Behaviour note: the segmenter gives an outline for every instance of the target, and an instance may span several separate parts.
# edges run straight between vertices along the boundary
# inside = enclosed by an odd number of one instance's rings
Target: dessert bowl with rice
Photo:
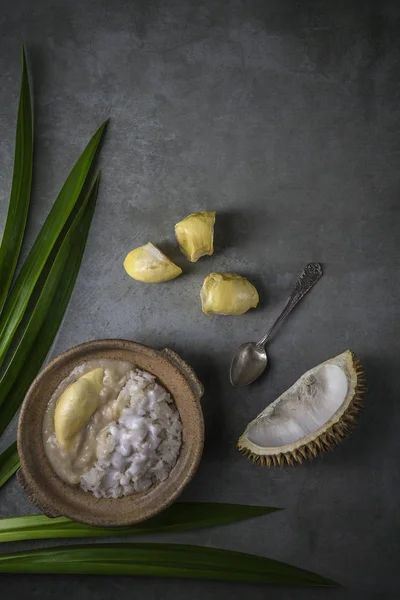
[[[18,478],[31,500],[50,516],[63,515],[82,522],[98,525],[123,525],[144,520],[165,508],[177,497],[194,474],[202,453],[204,429],[200,400],[203,389],[192,369],[177,355],[169,349],[160,351],[125,340],[99,340],[78,346],[57,357],[46,366],[33,383],[23,403],[18,428],[18,444],[21,460],[21,468]]]

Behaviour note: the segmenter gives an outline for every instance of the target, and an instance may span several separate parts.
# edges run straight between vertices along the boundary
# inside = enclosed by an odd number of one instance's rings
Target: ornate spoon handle
[[[292,293],[291,294],[282,312],[276,320],[267,334],[262,339],[257,342],[257,346],[263,347],[266,343],[274,334],[293,309],[298,303],[316,283],[322,275],[322,266],[318,263],[310,263],[305,268],[301,274]]]

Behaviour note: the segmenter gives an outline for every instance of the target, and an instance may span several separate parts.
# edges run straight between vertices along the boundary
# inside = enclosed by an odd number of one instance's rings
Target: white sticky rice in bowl
[[[98,498],[116,498],[147,490],[152,486],[167,479],[177,460],[180,451],[182,426],[178,411],[169,393],[158,383],[152,374],[136,369],[130,372],[126,383],[120,393],[124,407],[118,420],[112,422],[99,433],[96,450],[97,460],[91,469],[82,475],[80,485],[83,490],[92,492]]]

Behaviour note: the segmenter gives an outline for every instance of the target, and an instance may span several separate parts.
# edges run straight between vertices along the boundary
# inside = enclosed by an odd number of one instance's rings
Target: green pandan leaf
[[[172,532],[223,525],[264,515],[281,510],[280,508],[261,506],[251,506],[235,504],[192,502],[194,503],[176,503],[158,515],[144,522],[127,527],[103,528],[86,525],[72,521],[66,517],[50,518],[43,515],[34,515],[12,518],[0,519],[0,543],[32,539],[78,538],[120,536],[140,534]]]
[[[58,196],[13,286],[0,316],[0,367],[3,362],[14,335],[23,317],[34,288],[57,241],[80,196],[87,179],[107,122],[104,122],[94,135],[71,171]]]
[[[19,256],[25,229],[31,194],[33,151],[33,123],[29,82],[25,53],[22,46],[22,76],[17,121],[13,175],[9,206],[0,249],[0,312],[4,304],[12,281]]]
[[[124,575],[219,580],[237,582],[267,583],[277,585],[334,587],[334,582],[316,574],[281,562],[259,556],[219,549],[205,547],[170,544],[97,544],[91,545],[57,547],[0,555],[0,573],[23,573],[115,575]]]
[[[17,449],[17,445],[14,441],[0,456],[0,487],[14,474],[19,467],[19,459]]]
[[[40,368],[49,351],[62,320],[72,292],[79,270],[96,202],[99,184],[99,174],[95,180],[84,202],[72,222],[57,253],[30,318],[15,349],[10,361],[0,380],[0,435],[4,432],[13,417],[20,406],[29,387]]]

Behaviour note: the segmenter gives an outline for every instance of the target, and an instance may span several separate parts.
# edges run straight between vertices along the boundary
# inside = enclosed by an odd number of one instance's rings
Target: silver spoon
[[[262,374],[266,367],[268,362],[268,358],[265,350],[265,346],[267,342],[274,334],[290,313],[297,304],[315,284],[319,280],[322,275],[322,266],[318,263],[310,263],[305,268],[301,274],[282,312],[276,320],[267,334],[257,342],[249,342],[241,345],[233,356],[230,369],[230,378],[232,385],[239,387],[243,387],[253,382]]]

